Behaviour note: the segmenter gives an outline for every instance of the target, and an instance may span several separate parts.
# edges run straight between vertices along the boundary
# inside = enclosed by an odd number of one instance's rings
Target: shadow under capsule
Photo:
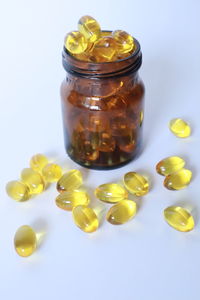
[[[39,218],[35,220],[31,225],[34,230],[35,230],[37,239],[37,248],[40,248],[44,241],[46,237],[48,229],[48,225],[45,219],[41,218]]]

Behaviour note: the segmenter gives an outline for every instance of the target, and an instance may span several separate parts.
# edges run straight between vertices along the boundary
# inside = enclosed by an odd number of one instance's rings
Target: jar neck
[[[63,66],[66,71],[71,74],[78,77],[91,78],[99,78],[118,77],[125,76],[131,73],[135,73],[137,77],[137,73],[142,63],[142,55],[139,42],[135,38],[135,49],[132,55],[124,59],[119,60],[111,62],[105,62],[97,63],[82,61],[77,59],[70,54],[64,47],[62,57]]]

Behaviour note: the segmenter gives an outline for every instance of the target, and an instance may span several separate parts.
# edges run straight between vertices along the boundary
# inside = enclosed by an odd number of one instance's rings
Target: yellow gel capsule
[[[84,61],[91,62],[95,62],[95,58],[92,56],[90,52],[83,52],[85,53],[77,54],[73,54],[74,57],[79,60]]]
[[[172,190],[179,190],[183,189],[188,186],[192,178],[192,173],[190,170],[186,169],[181,169],[175,173],[171,174],[166,177],[164,181],[164,185],[167,189]]]
[[[99,186],[95,189],[95,194],[97,198],[104,202],[111,203],[115,203],[119,202],[119,201],[127,198],[128,196],[128,192],[119,184],[111,183],[107,183],[109,184],[103,184]]]
[[[121,53],[118,51],[118,54],[116,56],[116,60],[122,60],[126,58],[127,58],[132,55],[132,52],[124,53],[119,54]]]
[[[73,169],[66,173],[61,177],[57,183],[57,189],[59,192],[68,191],[72,190],[77,189],[82,185],[83,180],[81,172],[79,170]]]
[[[80,205],[73,208],[73,218],[76,225],[82,230],[88,233],[90,233],[96,231],[99,225],[99,222],[97,216],[94,211],[94,210],[90,208],[85,205]]]
[[[103,37],[107,36],[111,36],[113,34],[109,31],[101,31],[101,32],[100,36]]]
[[[112,35],[113,37],[117,43],[118,50],[117,50],[119,54],[122,54],[127,53],[133,50],[134,46],[134,40],[132,36],[126,32],[121,30],[117,30],[112,33]]]
[[[117,46],[116,42],[113,37],[101,37],[95,44],[93,50],[93,55],[95,58],[97,62],[108,62],[114,60],[117,52]]]
[[[16,252],[21,256],[24,257],[30,256],[35,250],[37,245],[37,240],[36,235],[34,231],[31,227],[27,225],[24,225],[20,227],[15,234],[14,240],[14,244]]]
[[[81,17],[78,23],[78,28],[80,33],[91,43],[93,43],[98,40],[99,36],[100,38],[101,31],[99,23],[93,18],[89,16],[85,16]]]
[[[108,212],[106,216],[107,221],[114,225],[118,225],[126,223],[128,221],[135,216],[137,209],[136,203],[134,201],[130,200],[121,200],[116,204],[111,207]]]
[[[175,229],[179,231],[185,232],[190,231],[194,228],[194,220],[191,214],[185,209],[181,207],[177,206],[170,206],[164,210],[164,217],[167,223]]]
[[[44,191],[45,185],[44,181],[42,177],[39,173],[35,171],[30,168],[26,168],[22,170],[21,174],[21,178],[22,182],[28,185],[31,194],[38,194]]]
[[[115,140],[110,134],[106,133],[104,133],[104,132],[100,134],[100,139],[99,143],[98,150],[104,152],[110,152],[114,151],[116,144]]]
[[[79,205],[88,205],[90,201],[89,196],[86,192],[77,190],[72,190],[74,191],[67,191],[63,192],[57,196],[56,201],[56,205],[60,208],[65,210],[70,211],[75,207]]]
[[[187,122],[179,118],[177,118],[172,120],[171,119],[169,126],[170,129],[174,135],[181,138],[185,138],[189,136],[190,136],[191,132],[191,129]]]
[[[144,112],[142,110],[140,113],[140,126],[142,126],[144,118]]]
[[[172,157],[168,157],[160,161],[156,166],[156,171],[161,175],[167,176],[168,175],[176,172],[180,170],[184,167],[185,163],[185,161],[181,158],[177,156],[170,156]]]
[[[62,174],[62,169],[59,165],[52,163],[50,164],[48,164],[43,168],[42,173],[43,176],[47,183],[48,182],[53,182],[57,181],[61,178]]]
[[[33,156],[30,161],[30,167],[34,170],[38,172],[41,172],[45,165],[48,164],[48,160],[46,156],[42,154],[37,154]]]
[[[30,197],[29,189],[27,185],[19,181],[11,181],[7,183],[6,187],[6,191],[8,195],[8,196],[17,201],[24,201],[29,199]]]
[[[137,196],[142,196],[148,193],[149,189],[149,184],[147,180],[141,175],[135,172],[129,172],[124,175],[124,184],[127,189],[131,194],[135,194]]]
[[[73,31],[73,32],[68,33],[65,40],[65,47],[70,53],[75,54],[80,54],[84,52],[87,48],[88,47],[88,43],[86,39],[83,35],[83,34],[77,31]]]

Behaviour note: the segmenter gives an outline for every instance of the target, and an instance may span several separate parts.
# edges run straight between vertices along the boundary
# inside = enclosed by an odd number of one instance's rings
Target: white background
[[[184,300],[188,299],[199,300],[200,296],[199,272],[200,268],[200,224],[199,220],[200,204],[199,192],[200,168],[199,150],[200,138],[199,103],[200,99],[199,84],[200,52],[200,0],[164,0],[140,0],[136,1],[120,0],[83,1],[21,0],[1,0],[0,17],[0,127],[1,131],[0,182],[0,299],[5,300],[61,299],[78,300],[122,299],[129,300],[169,300]],[[139,159],[120,169],[109,171],[93,171],[83,170],[86,185],[90,191],[103,182],[119,181],[124,173],[131,170],[141,171],[151,178],[151,192],[139,200],[140,206],[138,213],[133,220],[122,226],[113,226],[104,220],[97,232],[89,235],[79,230],[73,223],[71,214],[56,207],[54,201],[57,194],[54,185],[41,195],[21,204],[9,199],[5,192],[5,182],[19,177],[21,169],[28,166],[29,158],[34,154],[40,152],[53,157],[67,170],[73,167],[81,168],[69,160],[65,154],[63,143],[59,88],[65,74],[61,64],[61,53],[65,34],[74,29],[79,18],[86,14],[90,14],[98,20],[104,29],[123,29],[128,31],[140,41],[144,59],[140,74],[146,84],[146,99],[144,133],[144,150]],[[162,184],[164,178],[156,174],[155,165],[161,159],[171,155],[179,155],[186,159],[187,165],[194,172],[193,181],[187,189],[176,192],[166,190]],[[28,223],[38,231],[46,232],[37,253],[28,258],[21,258],[15,252],[13,245],[13,237],[17,227]],[[163,219],[163,208],[177,203],[190,208],[197,224],[193,232],[181,233],[168,226]],[[185,140],[174,137],[167,128],[169,120],[175,117],[182,117],[189,121],[193,130],[192,136]],[[93,206],[97,203],[93,198]]]

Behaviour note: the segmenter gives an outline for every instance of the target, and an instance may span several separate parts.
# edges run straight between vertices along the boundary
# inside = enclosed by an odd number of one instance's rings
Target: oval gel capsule
[[[123,224],[130,220],[131,219],[135,216],[137,209],[136,203],[134,201],[130,200],[121,200],[121,201],[111,207],[108,212],[106,216],[107,221],[114,225],[118,225]]]
[[[57,181],[61,178],[62,174],[62,169],[59,165],[52,163],[51,164],[47,164],[44,168],[43,167],[42,174],[46,182],[53,182]]]
[[[34,170],[38,172],[41,172],[45,165],[48,164],[48,160],[46,156],[42,154],[36,154],[31,158],[30,163],[30,167]]]
[[[122,54],[130,52],[134,47],[134,40],[132,36],[126,32],[121,30],[117,30],[113,32],[112,31],[112,36],[113,36],[117,43],[118,51],[119,54]]]
[[[119,202],[119,201],[127,198],[128,194],[128,192],[119,184],[111,183],[107,183],[109,184],[103,184],[99,186],[95,189],[95,194],[97,198],[104,202],[113,203]]]
[[[27,185],[19,181],[11,181],[7,183],[6,187],[6,191],[8,195],[8,196],[17,201],[24,201],[29,199],[30,197],[30,191]]]
[[[86,192],[77,190],[72,190],[74,191],[66,191],[59,194],[56,199],[56,205],[60,208],[65,210],[70,211],[75,207],[79,205],[88,205],[90,201],[89,196]]]
[[[108,62],[114,60],[117,53],[117,44],[114,38],[110,36],[106,37],[101,37],[95,44],[93,50],[93,54],[97,62]]]
[[[93,43],[97,41],[100,36],[101,32],[101,29],[99,24],[93,17],[89,16],[86,15],[86,16],[81,17],[78,23],[78,28],[80,33],[81,32],[86,39],[87,40],[91,43]]]
[[[57,183],[57,190],[60,192],[77,189],[82,185],[83,180],[81,172],[79,170],[73,169],[66,173],[61,177]]]
[[[21,256],[24,257],[30,256],[35,250],[37,245],[37,241],[35,232],[34,231],[31,227],[27,225],[23,225],[16,231],[14,239],[14,244],[16,252]]]
[[[73,32],[68,33],[65,39],[65,47],[70,53],[75,54],[80,54],[84,53],[84,52],[87,48],[88,47],[88,43],[86,39],[83,34],[77,31],[73,31]]]
[[[156,166],[156,171],[161,175],[167,176],[168,175],[176,172],[180,170],[184,167],[185,163],[185,161],[181,158],[177,156],[170,156],[172,157],[168,157],[160,161]]]
[[[191,214],[185,209],[181,207],[177,206],[169,206],[171,207],[167,207],[164,211],[164,217],[168,224],[174,228],[175,229],[179,231],[185,232],[190,231],[194,228],[194,220]]]
[[[138,173],[134,172],[129,172],[124,175],[124,184],[127,189],[131,194],[135,194],[137,196],[141,196],[147,194],[149,190],[149,184],[147,180],[144,177]]]
[[[192,178],[192,173],[190,170],[184,169],[182,169],[177,172],[169,175],[165,178],[164,183],[164,185],[167,189],[172,190],[180,190],[185,188],[189,185]]]
[[[76,225],[82,230],[87,233],[90,233],[96,231],[99,225],[99,222],[97,216],[94,211],[94,210],[84,205],[80,205],[73,208],[73,218]]]
[[[22,170],[21,174],[21,178],[22,182],[28,185],[31,194],[38,194],[44,191],[45,185],[44,181],[42,177],[39,173],[35,171],[30,168],[26,168]]]
[[[170,129],[172,133],[176,136],[181,138],[185,138],[189,136],[190,136],[191,132],[191,129],[188,123],[182,119],[178,118],[171,120],[169,126]]]

